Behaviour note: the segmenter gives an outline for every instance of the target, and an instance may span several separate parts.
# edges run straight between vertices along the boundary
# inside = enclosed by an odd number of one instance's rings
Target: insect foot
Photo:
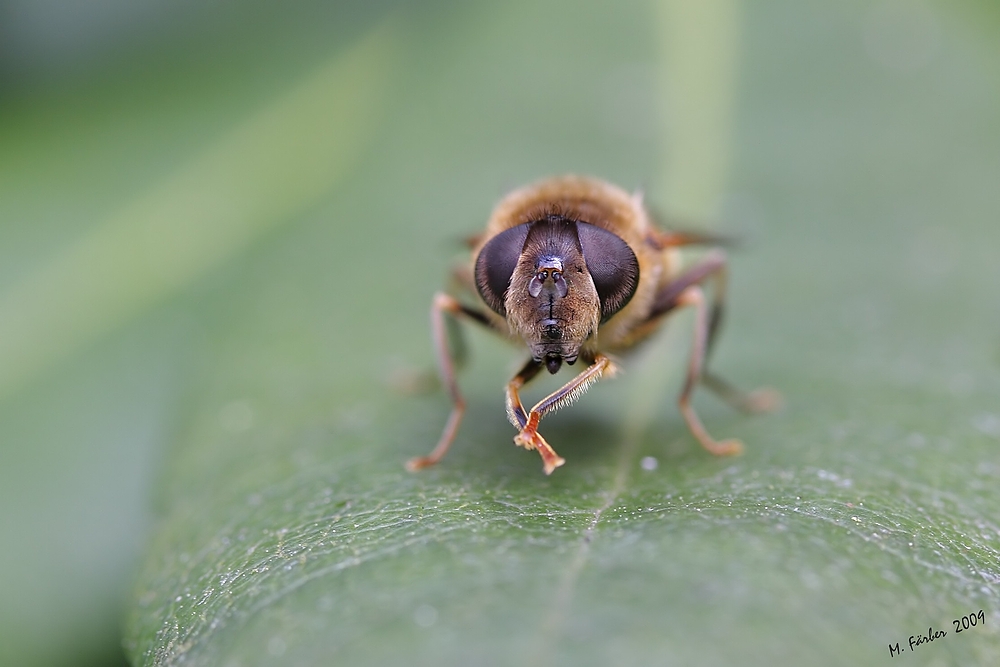
[[[523,447],[528,450],[536,449],[539,453],[543,461],[543,469],[546,475],[550,475],[557,468],[565,464],[565,459],[558,455],[539,433],[533,429],[526,428],[519,433],[513,440],[516,445]]]

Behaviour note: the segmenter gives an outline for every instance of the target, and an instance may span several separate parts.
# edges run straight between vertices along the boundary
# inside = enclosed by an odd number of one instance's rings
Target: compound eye
[[[506,316],[504,303],[505,295],[524,246],[530,223],[524,223],[499,233],[487,242],[478,255],[475,265],[475,280],[478,291],[489,307],[502,316]]]
[[[577,222],[578,236],[585,261],[594,283],[601,305],[601,318],[604,322],[625,306],[633,296],[638,285],[639,277],[639,266],[635,254],[625,241],[611,232],[587,223]]]

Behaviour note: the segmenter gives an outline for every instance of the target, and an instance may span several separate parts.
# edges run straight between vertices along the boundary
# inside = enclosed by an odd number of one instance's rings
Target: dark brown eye
[[[493,237],[480,251],[475,264],[475,280],[479,293],[490,308],[502,316],[506,316],[504,298],[527,237],[530,223],[525,223],[506,230]]]
[[[633,296],[639,281],[639,265],[634,253],[624,240],[605,229],[581,222],[577,222],[578,236],[586,264],[593,281],[600,300],[601,308],[601,318],[604,322],[625,306]]]

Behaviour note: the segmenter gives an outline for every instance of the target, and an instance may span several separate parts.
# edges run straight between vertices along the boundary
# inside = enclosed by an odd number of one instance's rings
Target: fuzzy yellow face
[[[506,294],[505,305],[510,329],[525,341],[535,361],[544,361],[550,373],[557,371],[562,361],[573,365],[584,341],[597,331],[600,319],[600,300],[579,245],[576,231],[570,221],[544,222],[534,224],[528,234]]]
[[[510,228],[497,235],[483,247],[476,260],[476,284],[485,302],[506,320],[511,332],[527,344],[535,361],[544,363],[551,374],[557,372],[563,362],[574,364],[585,341],[597,333],[600,322],[609,318],[627,303],[638,285],[639,269],[635,254],[621,238],[610,232],[587,223],[557,214],[549,214],[539,219]]]

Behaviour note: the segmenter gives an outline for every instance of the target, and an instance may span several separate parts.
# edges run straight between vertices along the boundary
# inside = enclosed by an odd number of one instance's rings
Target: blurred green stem
[[[319,67],[316,71],[137,198],[0,296],[0,399],[81,346],[119,326],[151,304],[179,291],[244,248],[267,230],[290,219],[318,201],[356,161],[373,134],[387,88],[395,42],[392,30],[384,25]]]
[[[663,173],[657,182],[662,189],[662,201],[668,202],[671,213],[696,220],[716,214],[719,199],[724,190],[731,157],[732,120],[737,79],[741,9],[736,0],[661,0],[658,4],[658,25],[661,68],[661,107],[664,126]]]

